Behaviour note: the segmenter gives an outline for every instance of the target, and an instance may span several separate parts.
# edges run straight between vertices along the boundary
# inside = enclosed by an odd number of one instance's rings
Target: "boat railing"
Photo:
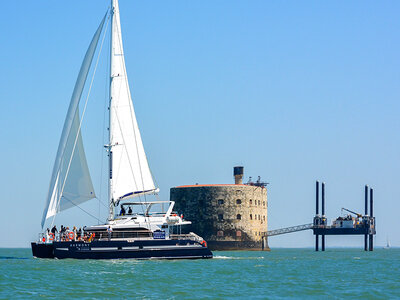
[[[92,232],[95,234],[93,239],[98,240],[105,240],[110,238],[113,239],[122,239],[133,238],[137,239],[138,238],[150,238],[153,236],[152,232],[134,231],[123,231],[117,232],[119,231],[114,231],[110,234],[106,232]]]
[[[54,241],[58,241],[62,240],[61,234],[55,234],[49,233],[51,234],[43,233],[39,233],[38,238],[39,243],[52,243]]]
[[[153,232],[133,231],[115,231],[110,234],[106,232],[83,232],[82,235],[75,236],[75,234],[70,234],[73,232],[52,234],[40,233],[38,239],[39,243],[51,243],[55,241],[85,241],[89,242],[94,240],[123,239],[148,239],[153,237]],[[191,240],[199,242],[204,241],[201,237],[192,232],[188,234],[170,234],[168,238],[175,240]]]

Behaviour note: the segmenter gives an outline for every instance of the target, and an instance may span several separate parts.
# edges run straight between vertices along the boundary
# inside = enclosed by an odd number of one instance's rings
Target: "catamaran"
[[[173,211],[174,201],[147,201],[145,195],[158,194],[159,190],[156,186],[148,163],[133,106],[127,77],[122,40],[118,0],[111,0],[111,7],[102,20],[92,39],[83,61],[71,99],[63,129],[52,173],[48,194],[41,224],[43,229],[46,222],[64,210],[77,206],[96,197],[86,158],[81,131],[83,117],[86,107],[85,103],[82,115],[79,110],[81,97],[106,20],[111,24],[109,91],[109,140],[105,147],[109,162],[109,169],[107,173],[109,206],[108,219],[104,224],[85,227],[82,233],[78,235],[76,231],[64,232],[60,234],[49,232],[39,234],[39,241],[31,243],[33,256],[39,258],[115,259],[116,258],[135,258],[140,259],[157,258],[161,259],[194,258],[212,258],[212,253],[203,239],[194,233],[182,234],[181,226],[192,223]]]

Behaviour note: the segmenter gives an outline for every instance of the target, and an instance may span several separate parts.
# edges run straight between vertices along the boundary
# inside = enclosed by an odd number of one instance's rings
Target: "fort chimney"
[[[235,184],[243,184],[243,179],[244,167],[242,166],[235,166],[234,169]]]

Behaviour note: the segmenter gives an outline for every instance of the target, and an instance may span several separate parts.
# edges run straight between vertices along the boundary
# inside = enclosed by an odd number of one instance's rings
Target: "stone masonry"
[[[199,185],[181,186],[170,189],[170,200],[176,202],[175,209],[179,214],[183,214],[185,219],[192,221],[192,225],[188,225],[187,231],[191,231],[203,237],[207,242],[211,250],[261,250],[264,243],[264,250],[269,250],[266,238],[262,238],[262,233],[267,231],[268,218],[267,217],[267,188],[258,186],[241,184],[219,184],[215,185]]]

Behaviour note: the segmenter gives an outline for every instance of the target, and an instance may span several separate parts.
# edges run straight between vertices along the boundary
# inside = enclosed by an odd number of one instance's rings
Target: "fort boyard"
[[[243,184],[243,167],[234,167],[234,172],[235,184],[230,184],[188,185],[171,188],[170,193],[170,199],[176,203],[175,207],[178,212],[184,214],[184,218],[192,221],[192,224],[188,226],[187,230],[197,233],[205,239],[208,243],[209,248],[213,250],[269,250],[267,237],[263,235],[267,230],[268,220],[267,183],[261,182],[260,176],[256,182],[252,182],[251,177],[247,183]]]

